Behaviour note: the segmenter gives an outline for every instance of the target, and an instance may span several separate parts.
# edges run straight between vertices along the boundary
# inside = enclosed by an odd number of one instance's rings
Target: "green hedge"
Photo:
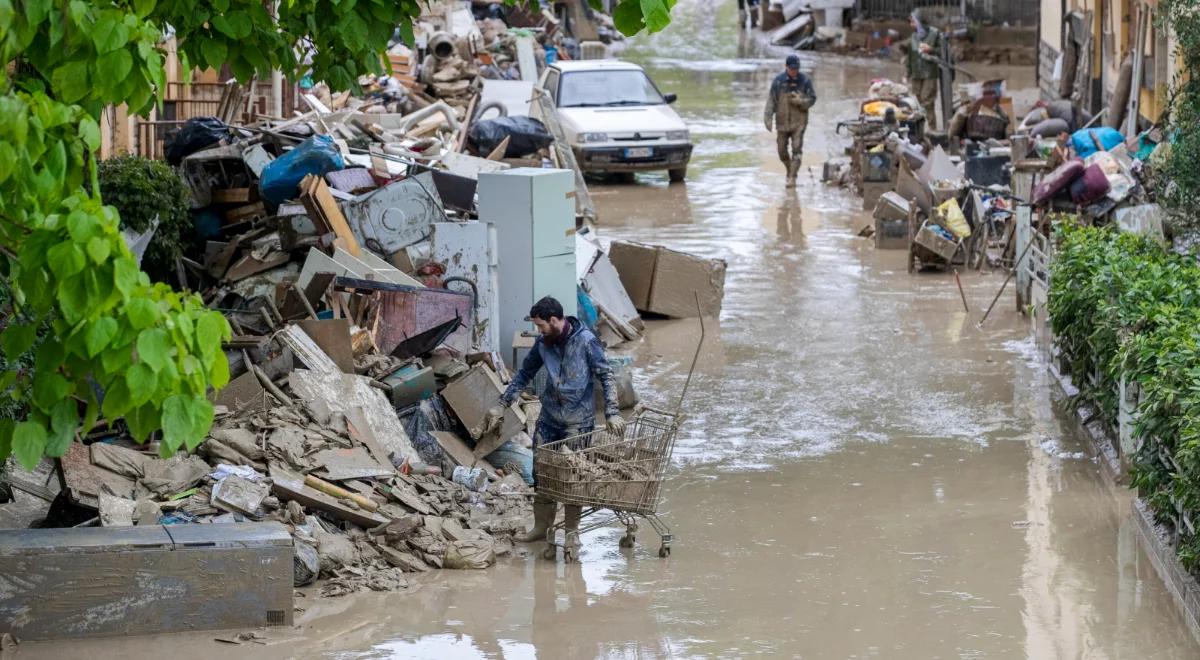
[[[1118,385],[1122,374],[1141,388],[1133,434],[1139,448],[1132,458],[1132,484],[1153,509],[1160,522],[1178,525],[1180,559],[1190,571],[1200,570],[1200,534],[1193,534],[1175,517],[1178,509],[1200,522],[1200,268],[1195,258],[1173,254],[1151,239],[1066,223],[1057,228],[1058,247],[1053,260],[1048,308],[1056,342],[1083,397],[1096,404],[1104,420],[1112,427],[1117,423]]]

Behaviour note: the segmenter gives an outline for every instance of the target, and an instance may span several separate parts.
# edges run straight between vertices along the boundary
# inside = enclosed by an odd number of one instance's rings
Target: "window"
[[[597,107],[631,105],[656,105],[665,103],[663,97],[644,72],[636,70],[615,70],[613,71],[587,71],[567,73],[563,75],[558,98],[558,107]]]

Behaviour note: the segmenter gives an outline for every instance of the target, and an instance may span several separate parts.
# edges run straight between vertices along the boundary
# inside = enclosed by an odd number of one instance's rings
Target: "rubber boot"
[[[786,188],[795,188],[796,184],[796,176],[797,164],[794,160],[787,164],[787,179]]]
[[[577,505],[564,505],[564,528],[565,532],[564,547],[568,552],[564,556],[569,561],[576,557],[581,544],[578,531],[580,524],[582,511],[582,507]]]
[[[553,501],[535,498],[533,505],[534,519],[533,528],[525,535],[517,540],[523,543],[532,543],[545,540],[548,529],[553,523],[557,510],[557,503]]]

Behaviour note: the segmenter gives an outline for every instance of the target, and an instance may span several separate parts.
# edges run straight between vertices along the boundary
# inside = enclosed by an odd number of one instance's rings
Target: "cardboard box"
[[[718,259],[707,259],[659,247],[647,311],[671,317],[686,318],[697,316],[696,294],[698,294],[701,313],[705,316],[715,317],[719,315],[723,299],[726,261]]]
[[[649,304],[651,288],[657,256],[657,247],[631,242],[614,241],[609,248],[609,258],[619,274],[620,279],[635,308],[639,310],[646,310]]]

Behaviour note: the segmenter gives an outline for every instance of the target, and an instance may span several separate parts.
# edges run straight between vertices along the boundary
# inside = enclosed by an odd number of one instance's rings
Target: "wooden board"
[[[477,457],[472,450],[456,433],[450,432],[430,431],[431,434],[449,458],[457,465],[468,467],[481,467],[491,477],[496,477],[495,469],[490,463]]]
[[[239,204],[248,204],[256,199],[256,189],[252,188],[232,188],[228,189],[217,189],[212,191],[212,203]]]
[[[361,252],[361,247],[331,193],[323,178],[313,175],[308,175],[301,183],[301,199],[312,220],[319,224],[323,224],[326,232],[331,231],[336,234],[338,238],[345,242],[347,252],[357,257]]]
[[[345,520],[366,529],[389,523],[391,519],[380,514],[368,512],[359,508],[352,508],[344,505],[334,498],[304,484],[302,477],[274,463],[270,466],[270,475],[273,481],[273,493],[283,501],[294,500],[304,506],[327,513],[341,520]]]

